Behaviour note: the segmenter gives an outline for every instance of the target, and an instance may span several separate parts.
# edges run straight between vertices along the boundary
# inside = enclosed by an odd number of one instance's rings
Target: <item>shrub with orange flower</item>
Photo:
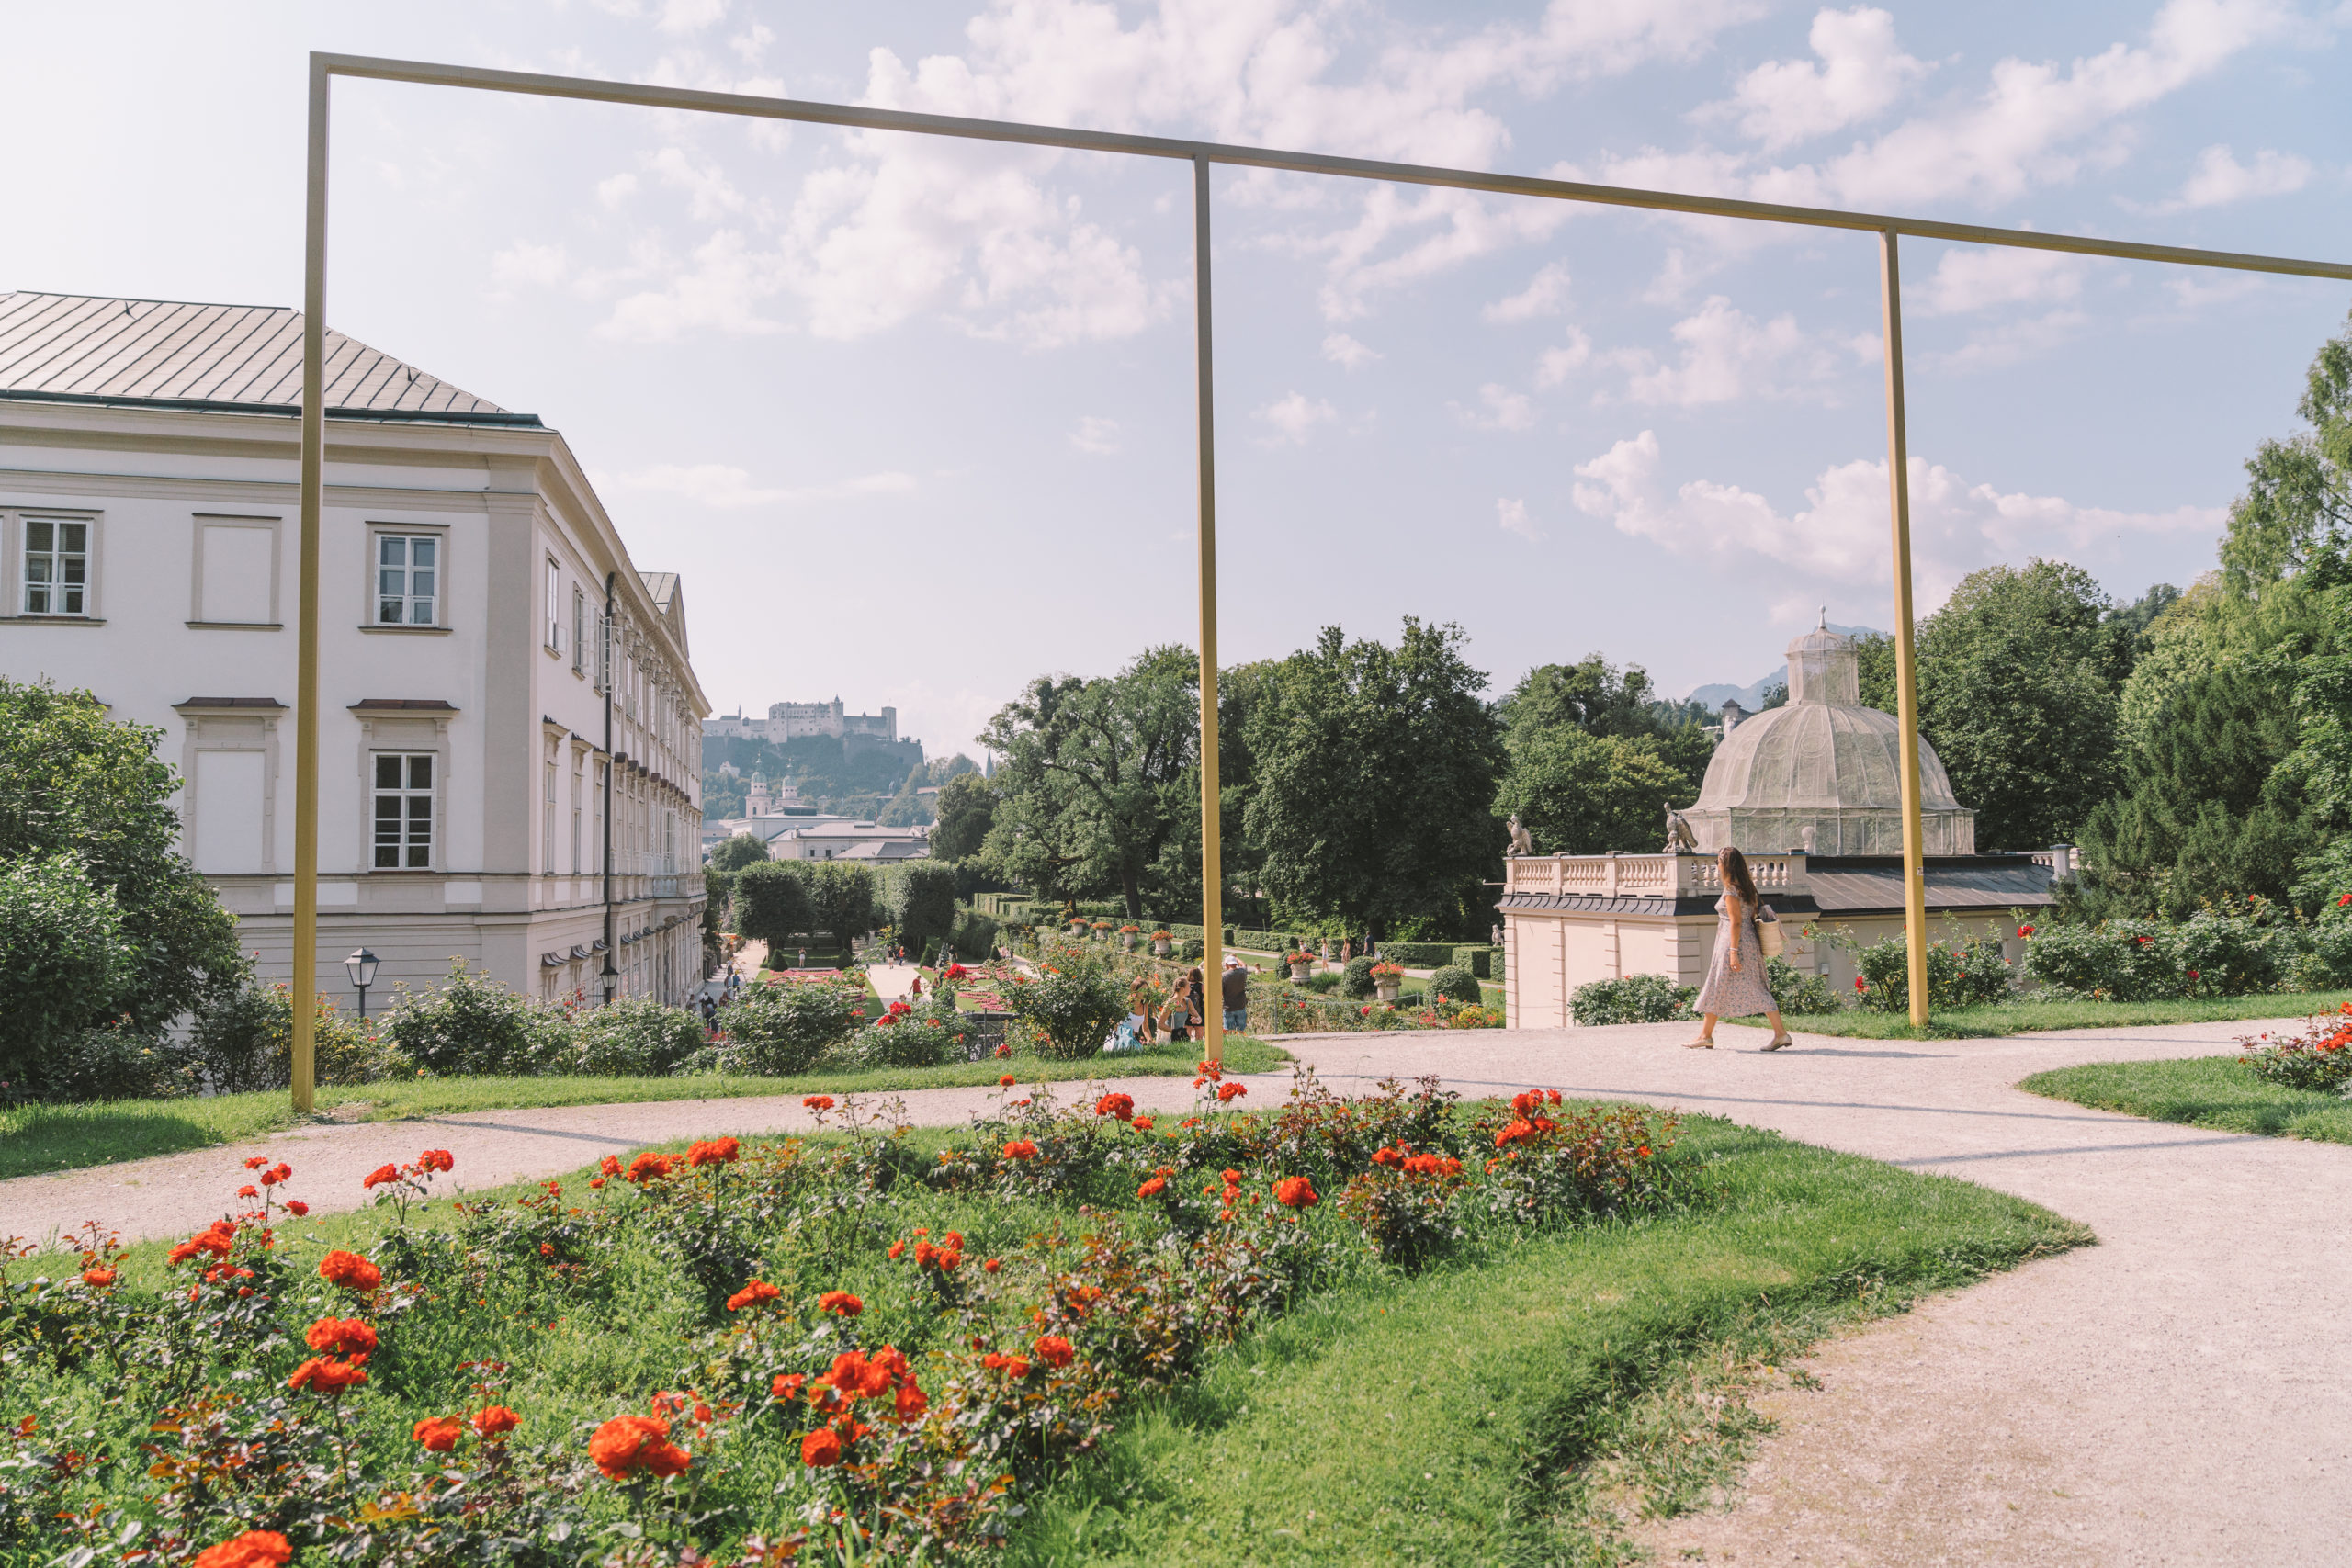
[[[695,1142],[690,1145],[686,1156],[688,1166],[696,1167],[732,1164],[740,1158],[740,1144],[737,1138],[729,1136],[715,1140]]]
[[[356,1318],[339,1319],[326,1316],[314,1322],[307,1332],[305,1341],[311,1348],[322,1353],[347,1356],[356,1363],[364,1361],[379,1346],[378,1333],[369,1324]]]
[[[1131,1095],[1122,1092],[1107,1093],[1098,1100],[1094,1108],[1096,1116],[1127,1122],[1135,1116],[1135,1103]]]
[[[1310,1207],[1320,1201],[1320,1196],[1315,1191],[1310,1178],[1300,1176],[1284,1179],[1274,1183],[1272,1190],[1276,1201],[1284,1206],[1295,1210]]]
[[[1058,1370],[1069,1366],[1075,1358],[1075,1348],[1068,1339],[1057,1335],[1046,1335],[1037,1338],[1033,1345],[1033,1351],[1036,1359],[1050,1367]]]
[[[1034,1160],[1039,1156],[1040,1151],[1036,1144],[1027,1139],[1016,1139],[1006,1143],[1001,1150],[1004,1159],[1017,1161]]]
[[[430,1452],[447,1452],[453,1450],[465,1432],[465,1424],[454,1416],[424,1418],[414,1423],[412,1431],[413,1439]]]
[[[206,1549],[196,1556],[190,1568],[281,1568],[292,1560],[293,1549],[287,1537],[276,1531],[251,1530]]]
[[[690,1453],[669,1440],[670,1422],[654,1415],[616,1416],[604,1423],[589,1440],[590,1459],[607,1479],[630,1482],[647,1474],[664,1479],[683,1472],[692,1461]]]
[[[858,1296],[843,1291],[834,1290],[823,1292],[818,1300],[820,1312],[846,1318],[858,1316],[864,1312],[864,1303]]]
[[[626,1179],[633,1183],[644,1183],[666,1179],[673,1167],[673,1157],[650,1151],[638,1153],[629,1163],[625,1173]]]
[[[381,1273],[378,1266],[364,1258],[345,1250],[337,1249],[329,1252],[319,1266],[319,1275],[330,1283],[341,1288],[362,1292],[376,1290],[381,1283]]]
[[[778,1299],[782,1293],[779,1288],[765,1281],[754,1279],[727,1299],[726,1308],[731,1312]]]
[[[118,1278],[117,1270],[109,1268],[99,1268],[85,1270],[81,1277],[85,1284],[96,1289],[104,1289],[113,1285]]]
[[[476,1413],[471,1418],[471,1425],[478,1435],[486,1440],[498,1440],[519,1427],[522,1418],[514,1412],[505,1406],[492,1404]]]
[[[342,1361],[328,1358],[314,1357],[304,1360],[288,1379],[287,1387],[298,1391],[306,1390],[332,1398],[338,1397],[345,1389],[365,1384],[368,1380],[368,1372],[356,1361]]]
[[[827,1111],[833,1109],[835,1102],[831,1096],[819,1094],[805,1097],[802,1103],[805,1108],[814,1111]]]
[[[828,1468],[839,1464],[842,1456],[841,1439],[834,1431],[828,1427],[808,1434],[803,1438],[801,1451],[803,1463],[813,1468]]]

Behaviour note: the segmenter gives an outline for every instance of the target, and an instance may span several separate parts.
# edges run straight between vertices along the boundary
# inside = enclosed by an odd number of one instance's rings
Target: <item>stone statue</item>
[[[1667,852],[1695,852],[1698,848],[1694,832],[1681,811],[1670,809],[1667,812]]]
[[[1516,813],[1509,818],[1507,825],[1510,837],[1510,844],[1507,850],[1507,858],[1533,855],[1532,839]]]

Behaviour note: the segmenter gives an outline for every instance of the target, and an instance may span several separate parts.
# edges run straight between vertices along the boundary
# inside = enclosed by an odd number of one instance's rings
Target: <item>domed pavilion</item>
[[[1521,854],[1507,857],[1500,901],[1507,1021],[1510,1028],[1569,1025],[1574,989],[1591,981],[1653,973],[1694,987],[1706,973],[1716,930],[1716,851],[1736,845],[1748,858],[1762,900],[1785,920],[1789,965],[1824,977],[1841,994],[1854,983],[1853,949],[1902,934],[1905,923],[1898,721],[1860,702],[1858,650],[1853,639],[1828,630],[1825,622],[1788,646],[1788,703],[1749,716],[1726,704],[1722,735],[1695,805],[1668,816],[1665,852],[1570,855]],[[1931,937],[1996,936],[2016,954],[2014,910],[2037,910],[2052,901],[2052,879],[2070,868],[2067,846],[1994,855],[1975,853],[1974,813],[1955,798],[1947,771],[1923,739],[1920,750],[1924,877]],[[1805,940],[1808,925],[1838,940]]]

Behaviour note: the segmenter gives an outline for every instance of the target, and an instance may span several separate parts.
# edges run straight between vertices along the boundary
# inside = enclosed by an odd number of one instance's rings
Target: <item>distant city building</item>
[[[639,571],[578,459],[560,434],[333,331],[327,333],[321,584],[317,969],[327,995],[345,1003],[343,957],[362,945],[381,955],[379,987],[437,983],[455,956],[519,991],[597,998],[609,963],[621,996],[683,1001],[702,981],[699,719],[708,710],[689,661],[684,597],[675,574]],[[177,770],[184,850],[232,914],[265,980],[291,972],[300,314],[287,309],[14,293],[0,300],[0,671],[94,692],[116,718],[157,728],[159,758]]]
[[[842,700],[837,696],[829,703],[772,703],[764,718],[748,717],[740,712],[704,720],[705,737],[752,739],[778,744],[793,739],[821,736],[842,739],[856,736],[892,743],[898,740],[895,706],[884,706],[878,715],[847,715]]]

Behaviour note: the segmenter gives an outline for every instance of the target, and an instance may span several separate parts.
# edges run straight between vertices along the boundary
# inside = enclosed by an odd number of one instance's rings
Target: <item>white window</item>
[[[89,523],[30,517],[24,520],[23,614],[79,616],[87,615]]]
[[[430,753],[380,752],[374,754],[373,823],[373,866],[377,869],[430,869],[433,863],[435,755]]]
[[[552,874],[557,868],[555,829],[558,805],[557,785],[558,766],[554,757],[550,756],[544,764],[544,789],[542,835],[542,872]]]
[[[572,630],[572,647],[571,668],[577,673],[586,672],[586,647],[588,640],[587,602],[583,592],[575,587],[572,593],[571,625]]]
[[[550,558],[544,562],[545,591],[544,604],[544,645],[550,651],[560,654],[564,647],[564,625],[561,608],[562,578],[560,567],[554,558]]]
[[[439,551],[442,540],[435,535],[377,534],[376,625],[435,626],[440,591]]]
[[[571,780],[571,870],[575,876],[583,871],[582,816],[582,797],[584,791],[584,761],[575,760]]]

